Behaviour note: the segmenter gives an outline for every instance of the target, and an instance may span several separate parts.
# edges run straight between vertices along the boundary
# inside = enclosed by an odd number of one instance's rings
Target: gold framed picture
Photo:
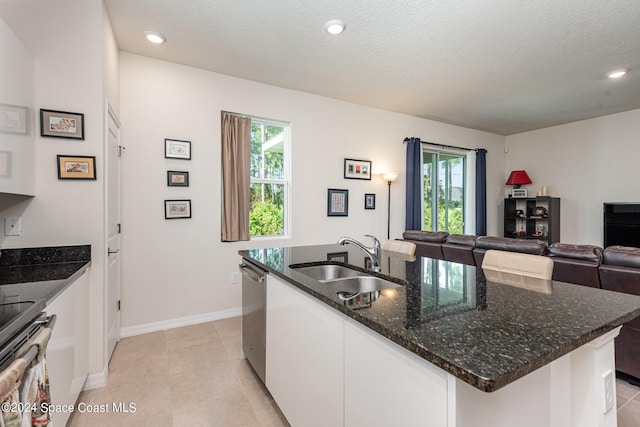
[[[96,180],[95,156],[79,156],[57,155],[58,179],[69,179],[92,180]]]

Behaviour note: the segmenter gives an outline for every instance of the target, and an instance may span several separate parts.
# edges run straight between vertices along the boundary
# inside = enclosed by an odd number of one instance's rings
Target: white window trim
[[[290,239],[291,221],[290,191],[291,187],[290,183],[291,179],[291,124],[288,122],[262,118],[256,116],[244,115],[250,117],[253,123],[259,123],[264,125],[281,126],[284,130],[284,156],[285,160],[284,169],[284,180],[279,180],[250,177],[250,183],[269,184],[284,184],[284,199],[283,203],[284,211],[284,218],[283,223],[284,231],[282,235],[258,236],[250,236],[250,241],[254,240],[256,241],[275,240]]]

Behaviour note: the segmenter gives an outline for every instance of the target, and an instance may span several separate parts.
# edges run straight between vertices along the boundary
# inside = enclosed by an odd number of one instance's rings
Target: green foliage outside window
[[[284,130],[282,126],[271,125],[257,121],[252,122],[251,137],[251,151],[250,174],[251,178],[250,193],[250,208],[249,223],[251,236],[269,236],[280,235],[284,233],[285,171],[284,144],[283,140]]]
[[[446,219],[447,207],[444,202],[440,203],[438,211],[438,226],[437,230],[446,231],[452,234],[463,234],[463,221],[462,208],[451,206],[448,207],[448,228],[446,224]],[[424,211],[425,225],[425,229],[430,229],[432,214],[432,206],[425,206]]]
[[[250,236],[264,236],[281,234],[283,227],[283,209],[270,201],[262,202],[259,201],[252,203],[251,207],[249,220],[250,232]]]

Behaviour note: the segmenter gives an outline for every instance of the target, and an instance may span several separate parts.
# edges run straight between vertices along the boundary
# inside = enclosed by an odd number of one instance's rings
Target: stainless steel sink
[[[311,278],[322,282],[333,281],[351,277],[363,276],[366,274],[344,266],[329,264],[324,265],[320,265],[295,268],[295,270]]]
[[[302,267],[292,267],[297,271],[332,288],[337,292],[341,294],[349,294],[356,295],[360,293],[379,291],[385,289],[400,287],[401,285],[379,277],[366,274],[366,273],[343,266],[331,264]]]
[[[350,294],[354,293],[373,292],[391,288],[396,288],[402,286],[396,283],[374,276],[360,276],[356,277],[346,278],[326,283],[333,288],[335,288],[337,292],[345,292]]]

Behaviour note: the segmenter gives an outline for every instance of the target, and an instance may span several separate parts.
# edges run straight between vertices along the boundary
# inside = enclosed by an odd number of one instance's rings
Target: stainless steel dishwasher
[[[265,382],[265,361],[266,339],[266,296],[267,272],[244,259],[240,267],[242,277],[242,349],[250,364],[263,383]]]

